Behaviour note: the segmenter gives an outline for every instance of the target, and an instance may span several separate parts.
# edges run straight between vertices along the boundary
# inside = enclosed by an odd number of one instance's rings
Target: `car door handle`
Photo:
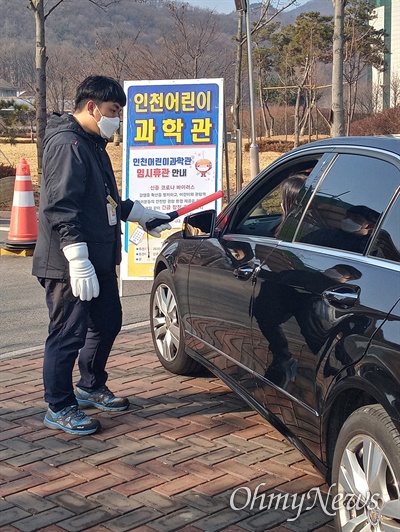
[[[251,278],[255,270],[255,268],[251,266],[247,265],[245,265],[235,269],[233,272],[234,276],[238,279],[245,280],[247,280]]]
[[[326,290],[322,293],[322,297],[334,306],[342,308],[349,308],[355,305],[359,299],[360,292],[360,288],[358,286],[354,291],[347,288],[341,287],[337,289]]]

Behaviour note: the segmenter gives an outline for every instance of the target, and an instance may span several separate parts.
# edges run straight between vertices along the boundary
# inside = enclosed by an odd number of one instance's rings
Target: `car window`
[[[280,189],[280,183],[270,192],[260,199],[256,205],[252,207],[248,215],[241,225],[240,233],[255,234],[261,236],[274,236],[275,231],[282,219],[282,213]]]
[[[399,195],[384,220],[371,246],[370,255],[382,258],[399,263],[400,263],[400,197]]]
[[[336,159],[320,184],[319,184],[307,211],[303,217],[295,240],[316,245],[359,253],[363,253],[369,243],[375,228],[400,182],[400,173],[398,168],[389,162],[369,156],[341,154]]]
[[[291,183],[291,191],[293,196],[295,190],[296,201],[291,202],[293,208],[300,203],[305,191],[305,181],[312,172],[322,155],[318,155],[310,159],[310,157],[277,171],[270,175],[266,174],[264,179],[260,181],[259,186],[255,187],[254,191],[245,198],[233,223],[230,232],[242,234],[273,237],[278,236],[284,218],[286,219],[285,211],[283,207],[287,204],[282,197],[283,190],[288,190],[283,188],[284,183]],[[278,238],[282,238],[281,233]]]

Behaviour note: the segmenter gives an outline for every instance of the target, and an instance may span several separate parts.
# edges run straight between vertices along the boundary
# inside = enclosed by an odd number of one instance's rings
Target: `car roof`
[[[374,148],[392,152],[400,155],[400,138],[385,136],[354,136],[352,137],[337,137],[316,141],[315,141],[301,146],[292,151],[300,151],[306,147],[337,147],[344,146],[342,147],[350,146]]]

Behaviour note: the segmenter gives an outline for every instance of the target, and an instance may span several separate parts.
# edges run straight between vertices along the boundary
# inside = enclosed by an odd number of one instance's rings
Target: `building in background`
[[[0,78],[0,99],[5,98],[16,97],[17,95],[17,89],[10,84],[10,83],[5,80]]]
[[[400,0],[373,0],[376,7],[375,11],[377,16],[372,23],[376,29],[384,29],[387,35],[385,39],[385,43],[390,53],[385,55],[385,59],[387,63],[387,70],[382,73],[372,68],[372,78],[373,92],[376,96],[376,106],[378,111],[400,104]]]

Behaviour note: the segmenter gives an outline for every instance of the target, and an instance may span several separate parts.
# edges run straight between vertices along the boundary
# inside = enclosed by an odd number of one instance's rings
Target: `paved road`
[[[31,275],[32,257],[8,256],[0,256],[0,311],[1,321],[0,354],[26,349],[43,345],[47,333],[48,319],[44,296],[44,291],[36,279]],[[122,302],[123,312],[123,323],[125,327],[129,325],[147,321],[149,317],[149,298],[152,281],[141,281],[124,281]]]

